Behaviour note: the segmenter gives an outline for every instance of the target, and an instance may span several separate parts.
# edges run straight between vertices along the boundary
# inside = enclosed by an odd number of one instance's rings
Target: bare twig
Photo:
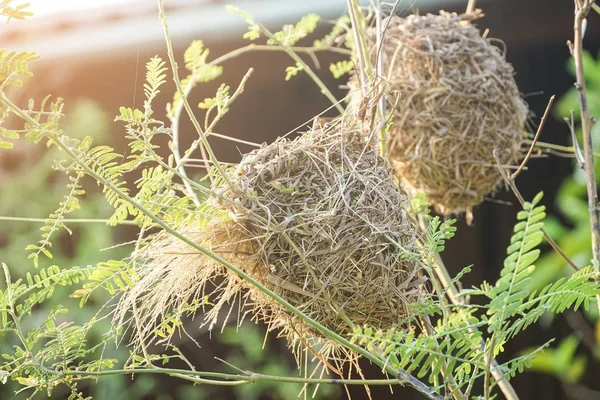
[[[466,11],[467,14],[473,12],[475,10],[476,4],[476,0],[469,0],[468,3]]]
[[[545,111],[539,125],[533,140],[529,149],[525,157],[517,169],[510,177],[511,180],[515,180],[516,178],[521,172],[527,163],[530,158],[537,141],[542,131],[550,111],[555,99],[555,95],[552,95],[550,98]]]
[[[581,151],[575,131],[574,115],[574,111],[572,109],[570,112],[570,118],[563,118],[569,127],[573,143],[574,155],[577,161],[578,167],[582,169],[584,168],[585,162],[582,151]]]
[[[364,98],[366,95],[366,86],[370,64],[366,47],[366,42],[362,33],[362,27],[359,21],[358,14],[360,10],[355,0],[347,0],[348,10],[352,24],[352,31],[354,40],[354,44],[356,48],[356,54],[359,73],[358,73],[360,89]]]
[[[180,112],[171,120],[172,139],[170,148],[174,158],[177,170],[183,177],[187,178],[187,174],[184,166],[181,162],[181,155],[179,147],[180,117]],[[187,194],[192,197],[193,201],[196,206],[200,205],[200,201],[198,197],[193,189],[187,179],[182,179],[186,190]],[[180,110],[183,108],[183,103],[184,102],[180,101],[181,106]],[[209,169],[207,166],[207,172]],[[192,86],[191,84],[188,86]]]
[[[46,223],[48,218],[40,218],[18,217],[0,216],[0,221],[19,222],[42,223]],[[62,219],[61,222],[65,224],[79,223],[83,224],[90,223],[99,223],[106,224],[111,220],[107,219],[81,219]],[[118,225],[132,225],[136,226],[140,224],[132,220],[119,221]]]
[[[575,157],[575,153],[577,150],[572,146],[564,146],[545,142],[537,141],[536,146],[540,149],[544,151],[549,151],[547,150],[568,154],[572,157]],[[600,158],[600,153],[594,152],[593,154],[595,158]],[[524,143],[530,144],[532,142],[528,139],[524,139]]]
[[[195,150],[200,146],[202,150],[204,147],[204,141],[208,137],[214,135],[223,138],[227,138],[226,136],[215,134],[212,131],[219,120],[223,117],[224,113],[218,113],[204,132],[204,135],[195,140],[186,151],[184,156],[180,158],[177,164],[177,167],[184,165],[190,158]],[[223,105],[223,109],[230,107],[233,102],[243,93],[247,82],[253,72],[253,68],[250,68],[241,80],[236,90]],[[213,164],[214,166],[217,161],[212,157],[208,158],[202,151],[202,159],[205,160],[205,167],[210,177],[210,165]],[[234,140],[228,138],[230,140],[239,142],[239,139]],[[223,164],[220,161],[219,164]]]
[[[48,371],[62,377],[70,376],[79,379],[87,379],[98,378],[104,376],[144,374],[160,374],[176,376],[183,379],[188,378],[208,377],[213,379],[208,381],[204,380],[205,383],[226,385],[227,383],[235,385],[245,384],[266,381],[285,383],[324,384],[355,385],[398,385],[402,383],[397,380],[392,378],[386,379],[350,379],[328,378],[308,378],[288,376],[266,375],[243,370],[244,373],[236,374],[202,371],[195,371],[182,369],[162,368],[157,368],[145,369],[137,368],[135,369],[120,369],[101,371]]]
[[[219,163],[206,138],[205,132],[201,128],[199,123],[190,106],[188,100],[182,87],[181,81],[179,77],[177,64],[175,60],[172,43],[169,32],[166,15],[164,9],[164,0],[157,0],[159,12],[159,16],[163,29],[167,48],[167,52],[173,76],[173,81],[174,81],[184,107],[193,125],[199,136],[200,141],[208,153],[208,155],[218,172],[229,186],[231,186],[231,182],[229,176]]]
[[[579,107],[583,136],[583,153],[584,163],[583,168],[585,172],[592,243],[593,264],[596,271],[596,282],[600,281],[600,209],[598,203],[598,198],[593,150],[592,136],[591,131],[593,122],[588,107],[583,61],[583,37],[587,21],[586,18],[595,0],[575,0],[574,35],[574,39],[573,44],[569,47],[575,63],[576,77],[576,86],[579,97]],[[600,295],[597,295],[598,306],[600,309]]]

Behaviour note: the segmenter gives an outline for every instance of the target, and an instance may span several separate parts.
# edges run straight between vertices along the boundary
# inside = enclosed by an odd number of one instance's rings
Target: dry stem
[[[592,127],[592,119],[589,112],[586,94],[586,87],[583,62],[583,32],[586,22],[586,18],[594,2],[593,0],[575,0],[574,35],[574,44],[568,44],[575,62],[576,74],[576,87],[578,91],[579,97],[580,114],[583,134],[583,153],[584,163],[583,168],[585,173],[587,190],[593,258],[593,264],[597,272],[597,276],[596,280],[600,279],[600,209],[598,206],[598,197],[595,172],[592,137],[591,131]],[[598,306],[600,309],[600,295],[597,295]]]

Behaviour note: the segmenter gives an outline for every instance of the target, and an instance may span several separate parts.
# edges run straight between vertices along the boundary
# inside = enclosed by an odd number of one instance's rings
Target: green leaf
[[[309,14],[301,18],[302,19],[295,25],[285,25],[281,31],[274,33],[272,38],[267,41],[267,44],[272,45],[279,45],[287,47],[293,46],[300,40],[312,33],[316,28],[320,18],[317,14]]]

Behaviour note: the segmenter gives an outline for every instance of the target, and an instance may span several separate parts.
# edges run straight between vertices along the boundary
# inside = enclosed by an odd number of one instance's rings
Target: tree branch
[[[583,62],[583,38],[586,22],[586,18],[595,0],[575,0],[575,6],[574,29],[574,41],[569,47],[575,63],[576,75],[576,86],[579,97],[579,108],[583,134],[583,153],[584,163],[583,168],[585,172],[591,233],[591,237],[593,260],[593,264],[596,271],[596,281],[600,281],[600,209],[598,206],[598,197],[596,180],[592,138],[591,132],[593,123],[588,107],[586,86]],[[597,295],[598,306],[600,309],[600,295]]]

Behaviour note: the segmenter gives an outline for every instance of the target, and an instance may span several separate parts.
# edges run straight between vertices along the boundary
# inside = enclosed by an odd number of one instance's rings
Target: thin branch
[[[370,70],[369,66],[370,66],[368,54],[366,47],[366,43],[362,34],[362,27],[359,23],[358,14],[360,10],[355,0],[347,0],[348,11],[349,13],[352,25],[352,32],[354,40],[354,45],[356,48],[356,55],[358,63],[359,77],[359,83],[361,91],[363,97],[366,97],[366,86],[367,80]]]
[[[170,63],[174,81],[181,98],[181,101],[190,119],[200,138],[202,144],[208,153],[208,155],[218,172],[229,186],[231,186],[231,182],[228,175],[219,163],[206,138],[205,134],[200,125],[189,104],[188,100],[182,87],[178,72],[178,67],[174,57],[173,47],[169,32],[166,16],[164,10],[164,0],[157,0],[159,11],[159,18],[162,24],[166,43],[168,56]]]
[[[206,65],[214,66],[249,52],[258,51],[277,52],[286,51],[282,48],[277,46],[267,45],[249,44],[249,45],[239,48],[215,59]],[[328,51],[348,56],[352,54],[350,50],[334,47],[300,47],[292,46],[288,48],[296,53],[304,53],[309,55],[313,55],[317,52],[324,52]]]
[[[585,162],[575,131],[574,112],[572,109],[570,112],[570,118],[564,118],[564,119],[568,126],[571,134],[574,152],[574,155],[576,159],[578,167],[582,169],[584,168]]]
[[[544,142],[538,141],[536,144],[537,147],[542,150],[550,150],[570,154],[574,157],[577,150],[572,146],[564,146],[551,143]],[[600,153],[594,152],[593,154],[595,158],[600,158]],[[524,143],[529,144],[531,143],[531,140],[525,138]]]
[[[575,2],[574,33],[574,41],[570,49],[575,63],[576,77],[576,86],[579,97],[579,107],[583,136],[583,145],[584,169],[586,180],[589,216],[590,220],[591,237],[593,260],[593,264],[596,271],[596,282],[600,282],[600,208],[598,202],[598,196],[596,180],[592,138],[592,119],[588,107],[584,69],[583,60],[583,38],[586,22],[586,18],[595,0],[580,0]],[[597,305],[600,309],[600,295],[597,295]]]
[[[55,371],[55,374],[62,377],[68,376],[86,378],[120,375],[149,374],[160,374],[171,375],[181,377],[197,377],[212,378],[209,383],[214,384],[225,383],[229,381],[237,382],[237,384],[245,384],[266,381],[284,383],[319,384],[354,385],[401,385],[402,383],[397,380],[392,378],[386,379],[349,379],[327,378],[306,378],[300,377],[272,375],[249,372],[242,374],[234,374],[180,369],[162,368],[149,368],[147,369],[119,369],[103,371]],[[204,383],[208,382],[204,379]]]
[[[526,165],[531,156],[532,153],[538,139],[542,131],[550,111],[555,99],[555,95],[552,95],[550,98],[544,113],[537,130],[533,140],[527,153],[525,157],[517,169],[510,177],[511,180],[515,180],[516,178],[521,172]]]
[[[471,13],[475,10],[476,4],[476,0],[469,0],[468,3],[466,10],[466,14]]]
[[[181,156],[179,148],[179,132],[180,120],[179,116],[172,119],[171,122],[172,139],[171,146],[171,151],[174,157],[175,163],[177,165],[176,169],[184,178],[188,178],[184,165],[181,162]],[[200,201],[198,197],[193,189],[187,179],[182,179],[188,195],[191,196],[196,206],[200,205]],[[179,104],[183,104],[182,100]],[[207,172],[209,169],[207,167]]]
[[[184,164],[191,156],[198,146],[204,145],[204,141],[202,139],[206,140],[206,138],[212,135],[212,131],[219,120],[223,117],[223,113],[218,113],[215,117],[204,133],[199,139],[195,140],[187,150],[184,156],[179,161],[177,165],[180,166]],[[236,90],[223,105],[223,108],[227,108],[243,93],[247,82],[253,72],[253,68],[250,68],[241,80]],[[206,170],[210,172],[210,163],[214,164],[218,161],[212,157],[208,158],[203,153],[203,159],[207,160],[205,163]],[[214,135],[223,138],[225,135]],[[233,141],[240,141],[239,138]]]
[[[246,145],[253,147],[259,148],[262,146],[261,144],[245,140],[240,139],[233,137],[213,132],[210,132],[209,136],[211,136],[238,143]]]
[[[14,217],[0,216],[0,221],[19,222],[41,223],[45,223],[49,220],[45,218]],[[100,223],[107,224],[109,221],[109,219],[62,219],[61,222],[66,224],[81,223],[83,224],[88,223]],[[139,224],[132,220],[126,220],[118,223],[118,225],[129,225],[138,226]]]

